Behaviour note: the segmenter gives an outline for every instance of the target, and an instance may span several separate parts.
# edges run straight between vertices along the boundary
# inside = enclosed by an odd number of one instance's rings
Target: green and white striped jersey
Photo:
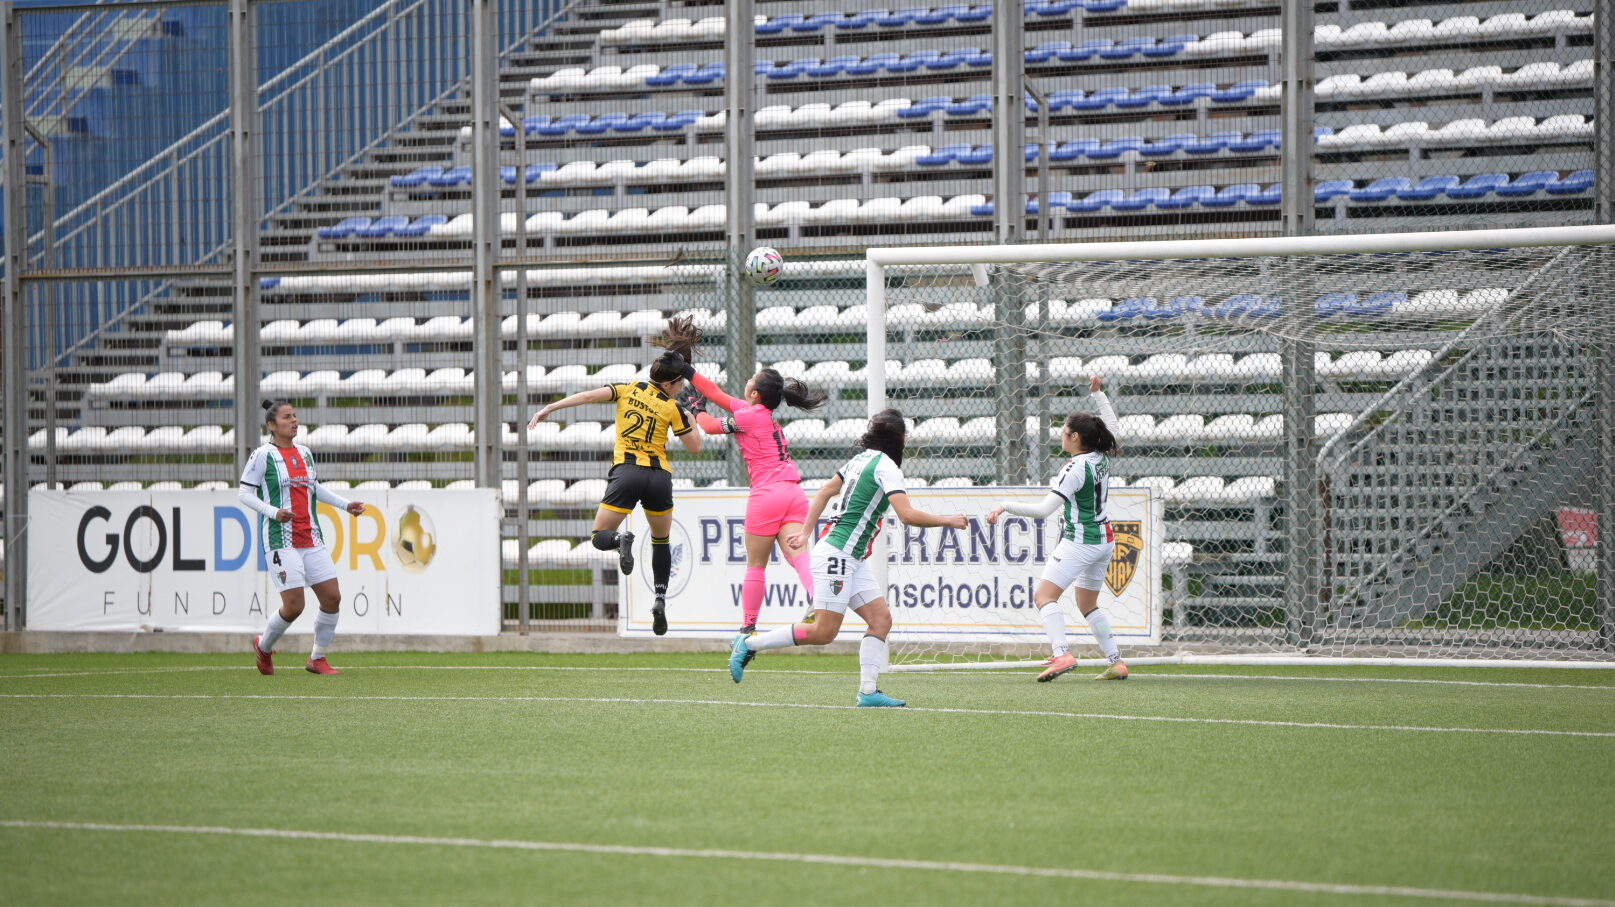
[[[906,492],[902,470],[887,456],[878,450],[864,450],[847,462],[837,473],[843,482],[839,513],[831,527],[821,540],[848,557],[866,559],[889,506],[889,495]]]
[[[266,549],[309,548],[325,544],[316,514],[316,498],[340,507],[346,506],[347,501],[325,489],[318,483],[311,453],[302,443],[283,448],[269,442],[252,451],[240,481],[240,498],[243,504],[260,513],[262,535]],[[275,514],[282,509],[291,511],[292,519],[284,523],[274,520]]]
[[[1108,514],[1107,505],[1110,477],[1110,457],[1097,452],[1088,452],[1073,456],[1055,477],[1051,485],[1052,491],[1062,499],[1062,538],[1087,544],[1098,544],[1113,540]]]

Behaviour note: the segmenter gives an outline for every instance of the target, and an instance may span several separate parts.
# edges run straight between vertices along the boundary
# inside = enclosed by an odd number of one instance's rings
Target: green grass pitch
[[[256,903],[265,900],[373,904],[1154,904],[1605,903],[1615,898],[1615,672],[1499,669],[1142,667],[1125,683],[1092,683],[1083,672],[1040,685],[1027,673],[888,674],[881,686],[913,709],[854,710],[855,659],[761,654],[739,687],[729,680],[721,655],[560,656],[342,653],[331,658],[346,674],[323,679],[302,671],[304,637],[286,641],[277,676],[259,677],[246,656],[152,655],[4,656],[0,668],[0,900],[16,904]]]

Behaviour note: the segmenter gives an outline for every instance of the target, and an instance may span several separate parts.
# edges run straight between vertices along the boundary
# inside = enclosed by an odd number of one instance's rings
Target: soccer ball
[[[776,282],[782,273],[783,259],[778,250],[768,247],[759,247],[752,250],[746,257],[743,271],[749,281],[757,285],[768,285]]]

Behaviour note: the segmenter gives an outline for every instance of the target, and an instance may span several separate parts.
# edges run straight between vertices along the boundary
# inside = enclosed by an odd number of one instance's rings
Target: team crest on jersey
[[[1113,521],[1109,524],[1113,530],[1115,545],[1111,561],[1107,568],[1105,582],[1108,589],[1115,595],[1121,595],[1131,583],[1136,573],[1143,548],[1141,533],[1143,525],[1142,521]]]
[[[284,584],[287,579],[287,571],[283,570],[278,572],[278,580],[280,584]]]
[[[832,595],[839,595],[841,592],[844,585],[844,581],[838,579],[831,582]]]

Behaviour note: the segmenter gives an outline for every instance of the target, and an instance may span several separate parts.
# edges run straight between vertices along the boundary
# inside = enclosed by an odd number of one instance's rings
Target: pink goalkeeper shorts
[[[745,532],[761,536],[774,536],[778,534],[782,525],[789,523],[804,523],[808,513],[808,501],[799,483],[781,482],[752,489],[747,502],[745,517]]]

